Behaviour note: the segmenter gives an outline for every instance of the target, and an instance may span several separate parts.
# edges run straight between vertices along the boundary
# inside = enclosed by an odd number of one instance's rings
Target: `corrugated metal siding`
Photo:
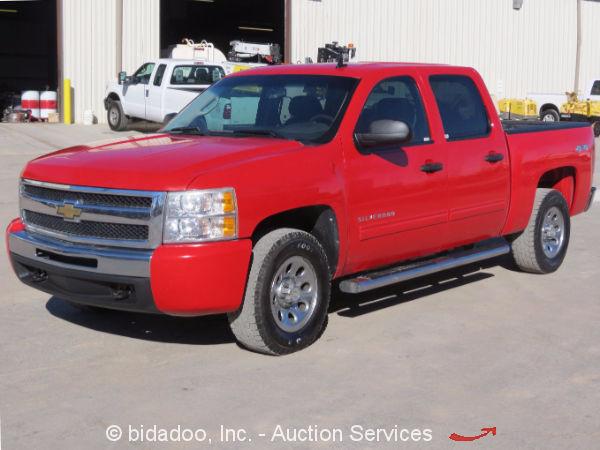
[[[329,41],[353,42],[358,48],[358,59],[364,61],[408,61],[442,63],[473,66],[481,73],[492,92],[497,96],[523,96],[528,92],[563,92],[574,87],[576,36],[576,0],[525,0],[521,11],[512,10],[512,0],[292,0],[292,61],[303,61],[308,55],[316,60],[317,47]],[[600,76],[600,47],[594,25],[600,21],[600,3],[583,2],[583,43],[580,86],[583,90],[591,78]]]
[[[598,33],[598,23],[600,23],[600,3],[596,0],[594,2],[582,1],[582,33],[581,63],[580,90],[588,89],[588,84],[595,78],[600,78],[600,41]]]
[[[73,94],[73,117],[76,122],[82,122],[84,110],[92,110],[99,120],[104,120],[103,96],[107,80],[114,78],[117,72],[115,51],[116,45],[116,0],[62,0],[63,28],[63,77],[71,79]]]
[[[160,49],[159,33],[160,29],[160,0],[122,0],[123,9],[122,13],[123,27],[122,46],[122,67],[117,67],[118,32],[117,20],[121,15],[117,9],[122,2],[115,0],[62,0],[63,28],[63,77],[71,79],[73,91],[73,115],[75,122],[82,122],[84,110],[92,110],[99,123],[106,123],[106,117],[103,102],[107,82],[116,79],[118,72],[123,69],[132,74],[143,62],[159,57]]]
[[[123,0],[123,42],[122,47],[123,61],[123,70],[132,73],[143,63],[159,57],[160,49],[160,0]]]

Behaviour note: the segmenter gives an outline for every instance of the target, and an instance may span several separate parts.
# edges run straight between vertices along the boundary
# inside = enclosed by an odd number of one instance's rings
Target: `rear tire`
[[[595,138],[596,137],[600,137],[600,121],[597,121],[593,123],[593,128]]]
[[[325,329],[331,289],[327,256],[319,241],[312,235],[300,230],[285,228],[268,233],[257,242],[253,249],[253,258],[243,303],[239,310],[228,315],[230,326],[238,342],[247,349],[261,353],[273,355],[282,355],[291,353],[307,347],[317,340]]]
[[[559,268],[563,261],[568,247],[570,235],[570,217],[567,203],[559,191],[550,189],[537,189],[535,198],[533,210],[527,227],[511,244],[513,258],[517,266],[522,270],[526,272],[542,274],[554,272]]]
[[[128,121],[128,117],[125,115],[120,101],[116,100],[111,100],[108,106],[107,113],[107,120],[110,128],[114,131],[123,131],[127,129]]]
[[[540,113],[540,120],[544,122],[559,122],[560,120],[560,116],[558,112],[554,109],[546,109]]]

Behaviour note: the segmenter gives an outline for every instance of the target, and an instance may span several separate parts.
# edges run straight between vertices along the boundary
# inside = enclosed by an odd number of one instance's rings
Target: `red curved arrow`
[[[449,439],[456,441],[473,441],[484,437],[491,433],[494,437],[496,434],[496,427],[491,427],[489,428],[483,428],[481,429],[482,433],[476,436],[464,436],[454,433],[452,433],[449,437]]]

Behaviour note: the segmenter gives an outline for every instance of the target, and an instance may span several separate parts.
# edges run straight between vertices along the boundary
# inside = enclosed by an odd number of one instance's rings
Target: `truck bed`
[[[583,122],[563,122],[553,123],[543,122],[507,121],[502,123],[510,153],[511,176],[511,203],[503,234],[510,234],[525,229],[530,216],[537,186],[544,174],[563,167],[566,174],[574,177],[574,183],[564,194],[570,204],[571,216],[584,211],[588,203],[592,178],[594,147],[594,136],[590,124]]]
[[[513,134],[528,133],[560,130],[576,128],[590,127],[592,125],[587,122],[552,122],[530,121],[504,120],[503,119],[502,124],[504,131],[508,134]]]

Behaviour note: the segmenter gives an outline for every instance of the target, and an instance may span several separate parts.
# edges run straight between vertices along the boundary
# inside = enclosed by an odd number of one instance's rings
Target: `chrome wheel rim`
[[[546,213],[543,220],[541,234],[541,241],[543,252],[548,258],[552,258],[556,257],[562,248],[564,241],[565,219],[560,209],[556,207],[551,207]]]
[[[544,115],[542,120],[545,122],[554,122],[556,121],[554,116],[551,114],[548,114]]]
[[[271,312],[277,326],[282,330],[289,333],[298,331],[306,325],[313,315],[318,301],[318,279],[314,267],[306,258],[299,256],[293,256],[284,261],[276,271],[271,283],[270,296]]]
[[[118,112],[115,107],[112,107],[109,112],[109,120],[112,125],[116,125],[118,121]]]

